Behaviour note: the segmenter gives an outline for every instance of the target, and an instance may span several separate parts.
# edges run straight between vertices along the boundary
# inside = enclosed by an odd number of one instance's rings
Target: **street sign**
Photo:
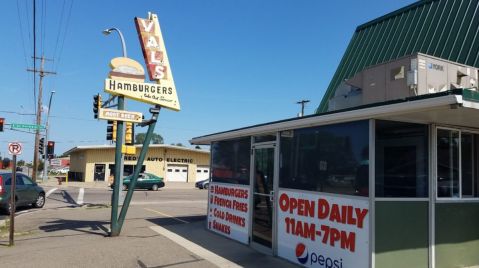
[[[143,113],[120,110],[108,109],[100,108],[102,109],[99,109],[98,119],[114,121],[120,121],[137,123],[141,123],[142,121],[142,114]]]
[[[19,142],[8,142],[8,154],[11,155],[18,155],[22,154],[22,144]]]
[[[45,126],[41,125],[22,124],[12,123],[10,124],[11,128],[18,128],[27,129],[40,130],[44,130],[45,128]]]

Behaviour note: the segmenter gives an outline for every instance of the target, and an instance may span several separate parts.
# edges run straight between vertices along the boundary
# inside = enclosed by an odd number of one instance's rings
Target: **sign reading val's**
[[[224,185],[211,183],[210,186],[208,213],[208,229],[220,234],[224,235],[230,238],[246,244],[248,243],[249,217],[249,187],[236,185],[232,186],[228,186]]]
[[[309,267],[354,268],[369,268],[369,203],[366,199],[309,194],[281,190],[279,194],[278,215],[278,255],[291,261]]]
[[[142,102],[160,106],[169,109],[176,111],[180,111],[180,106],[167,54],[157,16],[154,14],[150,14],[148,19],[135,18],[135,22],[139,37],[149,76],[151,81],[156,81],[157,84],[144,83],[145,77],[143,67],[134,60],[122,57],[116,58],[111,61],[110,66],[112,70],[109,75],[110,79],[105,79],[105,92],[116,95],[120,95]]]

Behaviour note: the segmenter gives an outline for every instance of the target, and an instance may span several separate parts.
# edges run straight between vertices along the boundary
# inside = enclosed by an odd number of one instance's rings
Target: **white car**
[[[61,174],[65,174],[68,173],[69,169],[69,167],[63,167],[65,168],[61,168],[56,171]]]

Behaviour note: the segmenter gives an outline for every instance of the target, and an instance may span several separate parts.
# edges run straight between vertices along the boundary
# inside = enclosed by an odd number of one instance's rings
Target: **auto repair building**
[[[209,173],[210,151],[170,145],[156,144],[149,145],[149,146],[141,171],[142,172],[150,173],[164,178],[168,181],[185,182],[195,182],[209,178]],[[75,181],[89,182],[98,181],[107,181],[111,174],[113,176],[115,165],[115,145],[94,145],[90,146],[77,146],[64,153],[70,156],[70,164],[69,181]],[[135,145],[136,149],[136,155],[125,156],[124,163],[124,176],[130,175],[134,172],[142,145]]]

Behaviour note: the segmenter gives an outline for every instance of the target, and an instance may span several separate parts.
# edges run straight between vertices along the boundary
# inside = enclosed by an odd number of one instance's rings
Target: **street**
[[[63,184],[62,186],[43,186],[46,193],[46,202],[43,209],[49,209],[72,208],[83,206],[92,207],[110,205],[111,199],[112,189],[106,186],[99,188],[88,188],[79,186],[67,187]],[[204,204],[204,213],[206,213],[206,204],[208,192],[204,190],[194,189],[190,188],[184,189],[173,189],[161,188],[157,191],[136,189],[132,198],[131,205],[142,204],[176,204],[180,203],[185,204]],[[35,210],[30,206],[17,207],[17,214],[23,214]],[[0,215],[0,220],[4,219],[9,215]],[[126,194],[126,190],[122,193]]]
[[[92,188],[86,183],[86,187],[49,185],[43,187],[48,195],[44,208],[36,209],[26,206],[17,208],[15,223],[15,247],[8,247],[8,234],[0,239],[0,257],[3,266],[10,267],[151,267],[297,267],[285,261],[266,255],[249,247],[206,230],[207,190],[194,189],[190,186],[163,188],[157,191],[136,190],[120,235],[115,238],[108,237],[107,233],[110,226],[110,199],[112,191],[107,187]],[[2,215],[1,222],[6,216]]]

